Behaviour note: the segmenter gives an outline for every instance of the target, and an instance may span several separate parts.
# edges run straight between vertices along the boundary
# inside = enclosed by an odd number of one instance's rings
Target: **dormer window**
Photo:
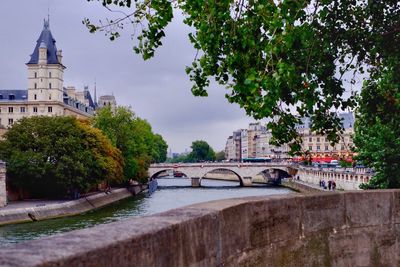
[[[10,94],[9,96],[9,100],[14,100],[15,99],[15,95]]]

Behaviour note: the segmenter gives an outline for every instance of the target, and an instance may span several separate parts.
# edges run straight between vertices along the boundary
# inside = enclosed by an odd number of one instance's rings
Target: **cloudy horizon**
[[[97,96],[113,93],[119,105],[131,106],[135,113],[142,118],[148,120],[153,127],[153,131],[162,135],[173,152],[182,152],[189,149],[193,140],[205,140],[217,151],[224,149],[226,138],[239,128],[247,128],[249,122],[253,122],[238,105],[228,103],[224,96],[226,89],[214,83],[209,88],[209,97],[202,98],[193,96],[190,91],[191,83],[185,72],[185,66],[190,64],[196,54],[187,37],[188,27],[179,22],[179,17],[172,22],[165,31],[167,36],[163,41],[163,46],[158,49],[153,59],[145,61],[133,52],[132,29],[125,29],[121,37],[112,43],[103,33],[90,34],[81,21],[86,17],[95,21],[112,15],[98,3],[89,3],[83,0],[60,1],[42,0],[35,1],[18,0],[2,3],[0,24],[2,47],[0,51],[0,59],[4,64],[0,64],[0,89],[27,89],[27,69],[25,64],[29,59],[43,26],[43,19],[47,17],[50,9],[50,27],[58,49],[63,50],[63,63],[67,68],[64,73],[64,86],[74,86],[80,91],[87,84],[93,96],[95,80],[97,85]]]

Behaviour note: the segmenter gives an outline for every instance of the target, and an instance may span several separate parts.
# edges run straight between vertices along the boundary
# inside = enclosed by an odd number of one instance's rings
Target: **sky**
[[[190,91],[191,83],[185,72],[185,66],[190,65],[196,53],[186,36],[190,29],[182,23],[179,16],[168,26],[162,48],[158,49],[154,58],[145,62],[141,57],[133,52],[132,28],[125,28],[120,38],[112,42],[102,33],[90,34],[81,21],[86,17],[95,22],[101,19],[114,16],[97,2],[88,2],[84,0],[9,0],[1,2],[0,13],[0,89],[27,89],[27,69],[25,65],[28,61],[43,27],[43,19],[50,15],[50,29],[56,41],[57,48],[63,50],[63,63],[67,67],[64,73],[64,86],[74,86],[81,91],[86,84],[93,94],[95,80],[97,85],[97,96],[111,93],[115,96],[118,105],[130,106],[138,116],[145,119],[152,125],[153,131],[162,135],[173,152],[183,152],[189,149],[193,140],[205,140],[217,151],[224,149],[227,137],[235,130],[247,127],[249,122],[253,122],[238,105],[228,103],[224,96],[227,89],[214,83],[208,88],[209,96],[205,98],[194,97]]]

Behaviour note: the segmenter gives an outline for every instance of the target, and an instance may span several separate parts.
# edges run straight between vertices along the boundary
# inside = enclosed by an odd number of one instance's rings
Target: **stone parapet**
[[[364,171],[360,171],[356,169],[342,169],[344,170],[336,169],[330,169],[308,168],[303,167],[298,170],[296,177],[299,177],[299,179],[308,183],[319,185],[319,180],[325,180],[326,183],[329,179],[335,181],[337,187],[336,188],[340,190],[358,190],[361,183],[368,183],[369,179],[372,177],[372,173],[367,173]]]
[[[198,204],[150,216],[134,218],[59,235],[0,249],[0,266],[144,266],[148,267],[157,266],[297,266],[400,266],[400,205],[400,190],[381,190],[301,195],[285,195],[221,200]]]

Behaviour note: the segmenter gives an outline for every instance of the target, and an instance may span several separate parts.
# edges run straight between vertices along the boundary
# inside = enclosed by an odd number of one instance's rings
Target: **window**
[[[25,113],[26,112],[25,107],[20,107],[20,111],[21,113]]]
[[[0,99],[3,99],[3,95],[0,94]]]
[[[48,112],[51,113],[52,113],[52,107],[48,107]]]
[[[344,150],[344,146],[342,144],[341,149],[342,150]]]
[[[9,96],[9,100],[15,100],[15,95],[11,94]]]
[[[34,100],[37,100],[37,96],[38,95],[34,94]]]
[[[321,150],[320,149],[320,146],[317,146],[317,151]]]
[[[328,151],[329,150],[327,145],[326,147],[325,145],[325,150]]]
[[[37,107],[33,107],[33,112],[35,113],[39,112],[38,111]]]
[[[37,73],[35,71],[34,76],[34,78],[37,78]]]
[[[12,125],[13,123],[13,118],[9,118],[8,121],[8,125]]]
[[[318,136],[317,141],[318,142],[320,142],[320,138]]]
[[[13,113],[13,107],[8,107],[8,111],[9,113]]]
[[[49,74],[49,78],[52,78],[52,75],[50,71]]]
[[[37,89],[37,83],[34,83],[34,89]]]
[[[309,146],[309,150],[312,151],[312,146]]]
[[[312,137],[309,137],[309,142],[312,142]]]
[[[51,83],[49,83],[49,89],[53,88],[52,87]]]

